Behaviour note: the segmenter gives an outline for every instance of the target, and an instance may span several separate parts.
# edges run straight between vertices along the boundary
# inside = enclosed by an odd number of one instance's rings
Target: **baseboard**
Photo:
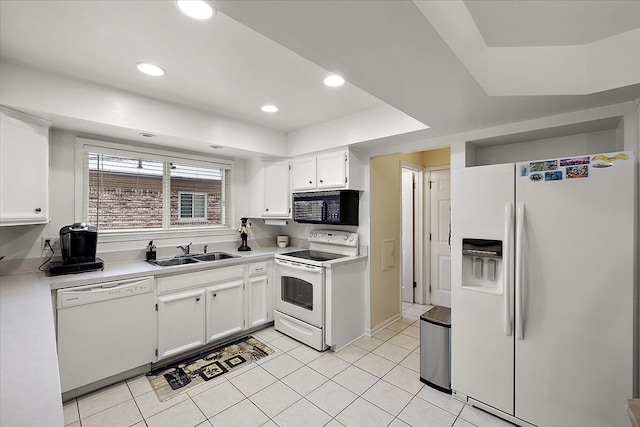
[[[375,328],[365,330],[366,333],[370,336],[374,335],[391,324],[402,318],[401,313],[399,313],[388,319],[374,327]]]
[[[352,344],[359,339],[366,335],[367,335],[367,331],[365,329],[365,333],[359,336],[355,339],[345,344],[338,348],[331,347],[330,349],[335,352],[337,352]]]

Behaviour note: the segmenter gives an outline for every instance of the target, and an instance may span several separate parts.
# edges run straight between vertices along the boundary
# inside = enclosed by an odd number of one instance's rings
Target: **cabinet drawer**
[[[263,262],[249,264],[249,276],[260,275],[268,274],[267,273],[267,261]]]
[[[242,265],[237,266],[211,269],[197,272],[178,274],[166,277],[161,277],[157,279],[157,284],[158,294],[161,294],[194,287],[207,285],[235,278],[242,278],[244,269]]]

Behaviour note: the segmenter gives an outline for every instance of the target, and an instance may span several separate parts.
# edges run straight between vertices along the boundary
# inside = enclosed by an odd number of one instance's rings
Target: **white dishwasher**
[[[152,362],[155,354],[155,297],[153,276],[117,282],[112,282],[62,289],[57,290],[57,339],[61,387],[63,393]]]

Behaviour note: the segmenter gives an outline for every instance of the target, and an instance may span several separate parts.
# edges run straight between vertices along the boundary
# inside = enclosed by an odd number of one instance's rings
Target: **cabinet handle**
[[[269,210],[267,207],[266,209],[267,213]]]
[[[217,296],[217,293],[212,293],[212,296],[215,297]]]
[[[323,183],[323,180],[320,180],[320,183]]]
[[[201,300],[200,299],[199,297],[197,298],[196,299],[197,302]]]
[[[309,181],[309,184],[312,184],[312,181]]]
[[[42,209],[38,207],[38,208],[35,209],[36,214],[37,213],[41,213],[42,211]]]

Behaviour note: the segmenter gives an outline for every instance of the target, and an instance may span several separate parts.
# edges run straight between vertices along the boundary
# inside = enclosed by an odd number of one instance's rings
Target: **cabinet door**
[[[299,190],[307,190],[316,188],[316,156],[308,156],[310,157],[297,158],[292,160],[292,187],[294,191]]]
[[[164,296],[158,298],[158,359],[165,358],[200,346],[205,344],[205,289],[185,292]]]
[[[331,188],[342,188],[346,187],[346,176],[347,154],[346,150],[340,150],[340,151],[323,154],[317,156],[317,175],[318,179],[317,186],[318,189]]]
[[[248,278],[249,297],[249,316],[248,327],[256,326],[273,320],[270,312],[272,309],[272,298],[267,275],[261,275]]]
[[[0,225],[40,224],[48,222],[49,162],[48,128],[16,119],[7,115],[3,112],[1,117],[0,138]]]
[[[288,159],[283,161],[265,161],[263,164],[264,205],[262,216],[267,217],[290,217],[290,199],[291,195],[290,186],[290,163]]]
[[[246,323],[245,319],[244,302],[244,281],[240,279],[212,286],[207,288],[207,343],[240,331],[244,329]]]

